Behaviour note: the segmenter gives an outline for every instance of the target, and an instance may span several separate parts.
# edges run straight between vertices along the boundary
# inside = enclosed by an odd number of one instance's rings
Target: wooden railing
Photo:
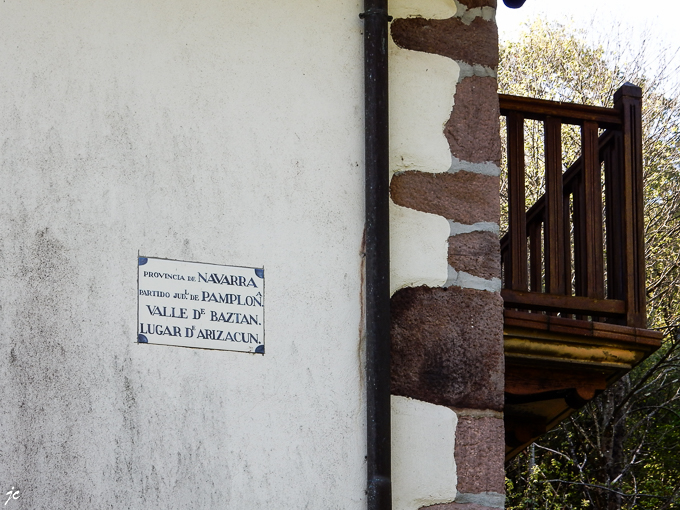
[[[640,328],[646,327],[645,302],[641,130],[641,88],[626,83],[614,95],[614,109],[500,95],[501,115],[506,116],[508,177],[508,232],[501,240],[503,283],[502,295],[506,309],[524,310],[575,319],[605,322]],[[545,192],[527,211],[525,203],[525,118],[542,122],[544,130]],[[562,124],[579,125],[581,134],[580,156],[563,172]]]

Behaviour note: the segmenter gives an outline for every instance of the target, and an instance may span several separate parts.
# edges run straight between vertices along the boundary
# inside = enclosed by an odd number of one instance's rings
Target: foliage
[[[643,138],[646,262],[649,327],[665,332],[664,346],[648,360],[518,457],[508,467],[508,509],[680,509],[680,338],[674,332],[680,330],[680,87],[672,82],[673,72],[662,53],[653,63],[648,60],[645,41],[632,54],[623,40],[612,37],[599,44],[588,39],[585,31],[537,18],[517,40],[501,46],[501,62],[499,70],[499,90],[503,93],[602,106],[612,106],[613,92],[627,80],[643,88]],[[542,134],[540,125],[528,123],[526,136],[527,206],[544,192]],[[569,127],[563,131],[565,167],[578,157],[579,130]],[[503,181],[501,195],[506,197],[507,187]]]

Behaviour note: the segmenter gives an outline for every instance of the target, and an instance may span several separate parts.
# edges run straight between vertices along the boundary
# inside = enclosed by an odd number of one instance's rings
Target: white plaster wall
[[[450,117],[454,102],[454,95],[460,69],[457,63],[447,57],[399,48],[390,37],[389,42],[390,130],[390,173],[417,171],[437,173],[449,171],[453,159],[444,133],[444,126]],[[390,255],[391,271],[390,285],[392,294],[401,288],[425,285],[433,287],[445,285],[449,278],[447,261],[449,229],[448,221],[443,217],[399,206],[390,202]],[[390,6],[390,14],[403,17],[412,15],[419,9],[433,17],[446,17],[455,14],[455,4],[447,0],[428,0],[408,5],[402,1]]]
[[[390,202],[390,288],[391,294],[402,288],[424,285],[435,287],[446,285],[448,276],[448,240],[450,229],[449,223],[444,217],[415,210],[406,207],[402,207]]]
[[[460,73],[460,65],[446,57],[399,48],[390,37],[389,43],[390,73],[390,175],[405,171],[444,172],[451,170],[452,156],[443,130],[453,108],[455,89]],[[395,510],[415,510],[440,503],[452,502],[455,498],[457,481],[454,455],[456,414],[448,408],[392,395],[392,476],[393,504]],[[390,288],[392,294],[401,288],[422,286],[439,287],[449,284],[448,241],[451,230],[450,222],[443,217],[390,203]],[[396,17],[422,16],[428,18],[446,18],[457,14],[457,4],[448,0],[423,0],[415,3],[400,0],[390,5],[390,14]]]
[[[495,69],[454,61],[446,57],[399,48],[390,37],[388,49],[390,58],[390,176],[404,172],[415,171],[435,173],[465,171],[496,176],[501,172],[493,162],[471,163],[453,157],[444,134],[444,128],[451,115],[457,83],[467,76],[495,76]],[[457,500],[457,478],[454,453],[457,416],[450,408],[392,395],[392,464],[393,504],[395,510],[415,510]],[[456,269],[448,265],[448,240],[450,236],[477,231],[499,232],[497,223],[460,224],[441,216],[390,204],[391,294],[403,288],[420,286],[439,287],[457,286],[495,292],[500,292],[500,280],[496,278],[486,280]],[[450,0],[396,0],[390,4],[390,14],[397,18],[415,17],[442,19],[457,16],[468,25],[477,17],[494,21],[495,9],[488,7],[468,9],[464,4]],[[477,499],[458,494],[459,503],[487,503],[492,500]],[[497,501],[493,494],[492,505],[504,504]]]
[[[365,417],[360,355],[360,248],[363,223],[363,93],[360,6],[357,1],[171,0],[25,0],[0,3],[0,360],[0,431],[0,493],[18,486],[22,497],[5,508],[85,508],[356,509],[365,507]],[[137,254],[214,263],[266,267],[266,356],[135,344]]]
[[[444,126],[450,117],[454,102],[454,96],[460,69],[459,65],[451,59],[438,55],[399,48],[390,36],[388,44],[389,54],[390,108],[390,174],[404,171],[445,172],[451,168],[452,158],[448,142],[444,134]]]
[[[459,9],[457,3],[453,0],[391,0],[389,9],[392,16],[396,18],[416,17],[418,16],[430,19],[444,19],[449,18],[455,15]]]
[[[393,510],[418,510],[423,507],[455,501],[456,496],[457,475],[454,455],[457,415],[450,408],[399,396],[392,396],[391,401],[392,429],[392,450]]]

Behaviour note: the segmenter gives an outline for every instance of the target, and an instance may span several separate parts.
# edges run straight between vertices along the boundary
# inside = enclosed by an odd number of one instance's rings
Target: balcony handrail
[[[613,108],[586,105],[547,100],[502,94],[499,94],[499,98],[501,115],[506,116],[511,112],[520,112],[528,119],[544,121],[548,117],[560,117],[564,124],[582,125],[586,121],[598,122],[604,128],[621,126],[622,122],[620,112]]]
[[[508,142],[508,232],[501,241],[504,288],[502,292],[507,308],[546,313],[559,313],[563,316],[615,323],[640,328],[645,326],[643,218],[642,213],[641,89],[626,83],[614,95],[614,109],[503,95],[499,95],[501,115],[506,115]],[[538,120],[544,123],[545,175],[546,191],[527,212],[525,202],[524,119]],[[581,156],[562,174],[562,124],[581,125]],[[602,165],[604,169],[604,191],[602,187]]]

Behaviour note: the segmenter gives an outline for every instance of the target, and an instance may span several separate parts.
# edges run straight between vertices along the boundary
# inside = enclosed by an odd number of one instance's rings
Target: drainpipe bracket
[[[383,18],[390,22],[393,20],[393,17],[389,15],[385,9],[375,8],[371,8],[366,10],[366,12],[360,13],[359,16],[360,19],[364,19],[369,16],[378,16]]]

